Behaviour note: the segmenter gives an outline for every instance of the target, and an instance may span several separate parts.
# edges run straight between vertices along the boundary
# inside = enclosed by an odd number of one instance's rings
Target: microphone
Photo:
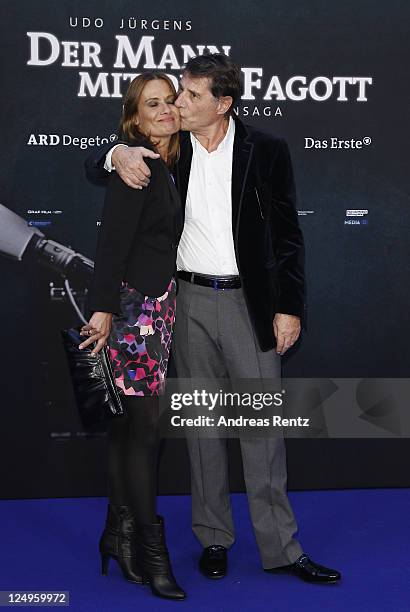
[[[26,221],[8,208],[0,204],[0,254],[12,259],[20,261],[33,258],[39,263],[66,277],[74,277],[83,280],[87,285],[91,278],[94,266],[93,261],[68,247],[49,239],[36,227],[29,227]]]

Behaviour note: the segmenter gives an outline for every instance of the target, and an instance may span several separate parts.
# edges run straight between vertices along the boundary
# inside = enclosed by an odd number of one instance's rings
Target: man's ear
[[[226,114],[231,107],[233,103],[233,98],[230,96],[222,96],[218,98],[218,102],[217,113],[222,115]]]

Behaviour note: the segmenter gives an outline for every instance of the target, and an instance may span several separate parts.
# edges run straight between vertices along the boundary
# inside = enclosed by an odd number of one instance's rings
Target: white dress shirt
[[[209,153],[191,133],[193,153],[186,201],[184,229],[179,244],[177,258],[177,269],[186,271],[218,276],[239,274],[235,255],[232,228],[232,199],[231,195],[232,175],[232,164],[235,124],[231,117],[227,132],[215,151]]]
[[[106,155],[105,158],[104,168],[106,171],[111,172],[115,170],[115,168],[113,164],[112,163],[112,156],[115,150],[119,147],[123,146],[127,147],[129,145],[120,144],[116,144],[118,145],[113,146]]]

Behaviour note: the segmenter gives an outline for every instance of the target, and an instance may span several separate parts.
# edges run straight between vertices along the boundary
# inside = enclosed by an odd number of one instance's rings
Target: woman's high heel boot
[[[99,547],[101,556],[102,570],[102,575],[107,575],[110,557],[115,559],[120,567],[125,579],[131,582],[139,584],[143,583],[141,572],[137,563],[135,549],[135,521],[131,510],[128,506],[118,505],[108,505],[106,525],[100,540]]]
[[[180,600],[185,599],[186,594],[178,585],[173,575],[165,539],[164,525],[162,517],[158,517],[158,523],[152,524],[138,525],[137,530],[137,554],[138,562],[142,570],[144,582],[149,583],[153,594],[160,597],[169,599]]]

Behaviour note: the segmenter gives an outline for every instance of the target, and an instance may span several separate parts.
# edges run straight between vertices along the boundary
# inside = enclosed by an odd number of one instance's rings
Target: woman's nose
[[[161,110],[161,114],[169,114],[171,111],[170,105],[167,103],[163,103]]]

